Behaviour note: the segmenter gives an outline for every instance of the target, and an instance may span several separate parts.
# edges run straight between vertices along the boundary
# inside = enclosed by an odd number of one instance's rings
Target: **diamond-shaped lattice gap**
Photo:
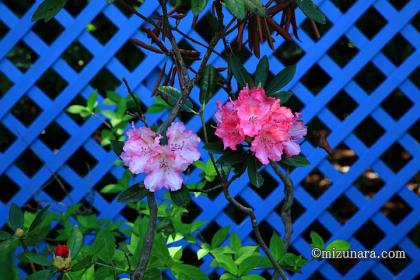
[[[328,210],[337,220],[339,223],[344,224],[358,211],[358,207],[344,194],[343,194],[335,200],[328,208]]]
[[[246,214],[241,211],[231,203],[227,204],[227,205],[223,211],[237,224],[241,224],[240,223],[247,218],[247,214]],[[243,199],[242,199],[240,195],[237,195],[235,198],[238,202],[245,206],[249,207],[249,204]]]
[[[43,186],[43,191],[46,193],[57,202],[61,202],[72,190],[72,187],[63,179],[58,175],[55,176],[57,177],[53,177],[51,182],[44,187]]]
[[[101,190],[106,186],[110,184],[115,184],[117,183],[117,179],[110,173],[108,173],[101,178],[101,179],[94,187],[98,195],[102,196],[107,202],[112,202],[118,195],[118,193],[102,193]]]
[[[419,239],[420,233],[420,223],[419,223],[415,226],[414,226],[412,230],[408,233],[407,232],[407,237],[418,247],[420,247],[420,237]]]
[[[251,55],[251,51],[250,53],[248,49],[243,43],[241,50],[238,49],[239,46],[236,39],[231,42],[231,47],[234,51],[235,49],[235,53],[240,59],[242,61],[245,63]],[[228,50],[225,49],[221,54],[222,54],[222,57],[226,57],[230,54]]]
[[[68,84],[56,71],[51,68],[49,68],[41,77],[36,83],[36,84],[46,95],[52,99],[54,99],[66,88]]]
[[[104,67],[99,71],[91,81],[90,83],[93,88],[97,90],[104,96],[106,91],[112,91],[116,89],[120,83],[120,81],[108,70]]]
[[[23,41],[19,41],[6,55],[9,60],[19,69],[23,72],[26,72],[37,60],[39,56],[25,43]]]
[[[287,102],[286,106],[292,109],[292,111],[297,112],[301,111],[304,107],[304,104],[295,96],[297,95],[292,95],[292,96]]]
[[[185,247],[187,248],[183,249],[181,260],[184,264],[185,263],[198,267],[203,263],[203,259],[198,260],[197,255],[190,247]]]
[[[381,106],[394,120],[398,120],[413,106],[413,102],[405,96],[403,92],[401,90],[397,89],[391,93],[381,104]]]
[[[316,271],[307,279],[310,280],[326,280],[328,279],[324,277],[323,274],[318,271]],[[268,277],[267,279],[269,279]]]
[[[396,194],[382,206],[381,210],[384,214],[386,216],[396,225],[400,223],[403,219],[409,215],[412,210],[412,207],[403,200],[400,196]]]
[[[39,106],[32,101],[29,97],[25,96],[19,100],[12,108],[11,111],[14,116],[22,122],[25,126],[29,126],[37,117],[41,112],[41,110]]]
[[[316,168],[315,168],[308,174],[300,184],[304,187],[306,191],[312,195],[315,199],[319,198],[332,184],[332,182],[326,177]]]
[[[296,221],[305,211],[305,209],[300,202],[296,199],[294,199],[291,209],[291,213],[292,221]],[[276,213],[280,215],[281,217],[282,208],[284,201],[284,199],[280,204],[279,203],[275,209]]]
[[[91,53],[78,41],[74,41],[67,49],[63,54],[62,57],[67,63],[69,65],[75,70],[79,73],[93,57]]]
[[[369,94],[373,92],[386,78],[384,74],[374,65],[370,62],[366,65],[366,66],[361,69],[358,74],[354,77],[354,81],[356,81],[358,85],[364,89],[367,94]]]
[[[399,33],[393,37],[384,47],[382,50],[383,53],[397,66],[401,65],[414,51],[416,49]]]
[[[0,122],[0,136],[1,134],[0,141],[0,152],[3,153],[13,144],[16,139],[16,136],[5,126]]]
[[[91,192],[87,194],[86,198],[79,201],[79,204],[81,204],[81,211],[86,215],[96,214],[97,216],[100,212],[93,206],[94,198],[95,197],[91,195]],[[138,214],[137,215],[138,217]]]
[[[369,147],[370,147],[384,134],[384,130],[373,118],[369,116],[358,125],[354,131],[354,133],[363,143]]]
[[[329,82],[331,78],[318,64],[315,64],[306,72],[304,76],[302,76],[301,81],[314,95],[318,94]]]
[[[181,218],[182,222],[190,224],[191,223],[202,213],[202,209],[192,200],[191,200],[188,206],[188,214],[182,215],[182,217]]]
[[[115,56],[129,71],[133,71],[144,59],[145,55],[139,48],[135,46],[130,42],[126,42],[120,49],[116,54]]]
[[[262,237],[265,242],[265,244],[269,244],[272,236],[275,231],[274,229],[267,221],[263,220],[264,221],[260,221],[258,227]],[[253,242],[257,243],[256,238],[256,237],[253,231],[250,233],[250,237],[255,241]]]
[[[202,241],[210,244],[212,238],[217,231],[221,228],[215,221],[211,221],[201,232],[199,236]]]
[[[307,35],[310,36],[313,40],[318,41],[317,36],[308,18],[306,18],[300,27],[304,30]],[[323,35],[324,36],[333,25],[332,24],[328,18],[326,18],[326,23],[324,24],[320,24],[316,23],[316,25],[321,39]]]
[[[88,30],[101,44],[105,45],[113,36],[118,30],[117,28],[104,14],[100,13],[88,26]]]
[[[305,231],[301,235],[309,245],[311,242],[310,232],[313,231],[319,234],[323,239],[324,240],[328,240],[331,236],[331,234],[326,227],[321,224],[318,220],[315,220],[311,225],[307,227]]]
[[[58,21],[53,18],[47,22],[43,21],[45,20],[40,20],[36,22],[36,23],[32,29],[46,44],[51,45],[59,36],[63,31],[64,29],[58,22]]]
[[[327,105],[328,109],[338,118],[342,121],[348,116],[356,109],[358,104],[343,90],[342,90],[337,94],[335,95],[333,99],[331,99]]]
[[[67,12],[68,12],[74,17],[76,17],[87,5],[89,1],[87,0],[74,0],[70,1],[67,1],[67,2],[64,8],[65,8]]]
[[[405,257],[395,258],[383,258],[379,261],[395,275],[397,275],[401,272],[413,261],[407,253],[405,253]],[[394,251],[395,253],[394,252],[395,255],[397,251],[403,251],[400,247],[396,246],[389,251]]]
[[[420,196],[420,173],[416,173],[409,181],[407,185],[407,188],[411,191],[412,191],[419,196]]]
[[[388,0],[397,10],[401,10],[409,1],[410,0]]]
[[[336,258],[338,259],[328,259],[327,262],[333,266],[337,272],[338,272],[344,275],[354,267],[358,262],[358,260],[349,258],[347,259],[340,259]]]
[[[331,131],[330,130],[318,117],[314,117],[307,125],[310,135],[308,135],[306,139],[314,146],[317,146],[319,142],[319,137],[316,133],[323,132],[327,136],[329,135]]]
[[[43,163],[42,162],[38,157],[32,150],[31,148],[27,148],[17,159],[14,163],[18,167],[29,177],[31,177],[41,168]]]
[[[83,177],[88,174],[90,170],[94,168],[98,161],[89,153],[82,147],[81,147],[67,160],[67,164],[78,174]]]
[[[305,52],[295,41],[291,40],[292,41],[285,41],[280,47],[275,50],[274,55],[277,59],[278,59],[286,66],[293,65],[295,64],[304,56]]]
[[[410,81],[414,83],[419,89],[420,87],[420,67],[417,67],[409,76]]]
[[[269,173],[264,170],[259,173],[263,176],[264,180],[264,182],[262,186],[259,188],[252,186],[252,187],[256,193],[257,192],[260,197],[264,199],[270,195],[273,190],[277,188],[279,184]]]
[[[10,0],[2,0],[2,1],[16,16],[20,17],[24,15],[36,1],[34,0],[26,0],[22,1]]]
[[[327,160],[331,162],[335,169],[343,173],[347,173],[349,171],[351,167],[358,159],[359,158],[355,152],[344,143],[340,143],[333,151],[333,158],[329,157]]]
[[[371,272],[370,271],[366,273],[365,273],[361,279],[362,280],[381,280]]]
[[[382,230],[371,221],[370,220],[367,222],[361,227],[359,229],[354,235],[354,236],[365,248],[370,250],[370,249],[374,248],[377,243],[380,242],[385,235]]]
[[[420,142],[420,120],[419,120],[413,124],[408,131],[409,134],[418,142]]]
[[[367,169],[363,174],[358,177],[354,183],[354,184],[358,190],[362,192],[366,197],[371,198],[385,185],[385,182],[380,178],[379,174],[370,169]]]
[[[20,189],[6,174],[2,174],[1,176],[0,174],[0,201],[6,204],[7,203],[14,197],[14,195],[18,193]]]
[[[339,0],[334,0],[330,1],[333,2],[335,6],[341,10],[341,12],[345,13],[346,11],[352,7],[352,5],[357,1],[355,0],[345,0],[347,1]]]
[[[6,92],[15,84],[10,80],[1,72],[0,73],[0,100]]]
[[[9,27],[0,20],[0,41],[5,35],[6,37],[7,32],[11,29]]]
[[[387,22],[385,18],[373,7],[370,7],[363,15],[363,16],[358,19],[356,23],[356,25],[359,29],[368,39],[372,39],[385,25]]]
[[[334,45],[328,50],[328,54],[339,66],[343,67],[348,64],[351,59],[355,56],[356,56],[359,51],[357,47],[344,35],[342,37],[338,39]]]
[[[59,125],[55,122],[52,122],[46,129],[42,131],[39,137],[54,153],[57,153],[59,150],[69,138],[69,134]]]
[[[201,17],[196,26],[196,30],[202,38],[208,42],[210,42],[212,37],[217,29],[217,22],[210,12]]]
[[[388,149],[380,158],[394,173],[396,173],[402,169],[412,157],[398,142],[396,142],[389,148]]]
[[[419,33],[420,29],[420,13],[417,13],[410,21],[411,25],[416,28],[416,29]]]
[[[137,218],[139,214],[138,211],[129,206],[127,206],[119,213],[129,222],[134,223]]]

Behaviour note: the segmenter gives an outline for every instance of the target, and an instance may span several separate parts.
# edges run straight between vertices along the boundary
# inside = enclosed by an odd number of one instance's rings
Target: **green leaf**
[[[248,157],[247,163],[248,165],[248,176],[250,180],[250,183],[256,187],[259,188],[263,185],[264,181],[264,180],[263,176],[260,173],[259,174],[257,168],[258,170],[257,162],[255,157]]]
[[[197,253],[197,259],[199,260],[206,256],[209,252],[210,252],[208,248],[202,248],[198,250]]]
[[[192,280],[190,279],[199,280],[208,280],[208,277],[198,268],[194,266],[186,264],[175,263],[170,268],[178,280]]]
[[[251,275],[246,275],[241,277],[240,280],[265,280],[265,278],[261,276],[253,274],[249,274]]]
[[[222,2],[228,10],[232,13],[232,15],[238,19],[244,19],[246,15],[245,2],[242,0],[226,0]]]
[[[230,240],[230,247],[233,251],[237,252],[242,247],[242,243],[240,239],[236,233],[234,232],[232,232]]]
[[[152,269],[147,269],[145,274],[144,276],[144,280],[160,280],[162,279],[162,275],[161,271],[157,268],[150,268]]]
[[[297,156],[287,158],[282,160],[281,163],[291,166],[296,167],[303,167],[309,165],[310,165],[310,163],[305,157],[301,155],[297,155]]]
[[[272,93],[268,96],[274,97],[280,100],[280,104],[283,105],[293,96],[293,92],[289,91],[279,91]]]
[[[235,275],[237,274],[238,270],[238,268],[232,258],[232,255],[228,255],[220,253],[213,253],[213,254],[215,258],[211,264],[210,266],[213,267],[221,266],[222,267],[227,271]]]
[[[275,259],[278,261],[283,257],[286,252],[283,242],[278,235],[274,232],[270,240],[270,250],[272,253]]]
[[[125,203],[137,202],[144,198],[147,194],[148,190],[145,189],[143,184],[142,183],[138,185],[136,185],[122,192],[119,196],[117,200],[118,202]]]
[[[200,87],[200,95],[199,99],[201,104],[206,104],[216,91],[217,80],[218,78],[216,69],[212,66],[211,65],[207,65],[204,71],[203,76],[201,80]]]
[[[87,256],[83,258],[78,262],[73,265],[72,266],[72,271],[77,271],[88,268],[89,267],[92,265],[92,260],[93,262],[92,256]]]
[[[76,227],[73,227],[71,235],[67,242],[67,245],[70,251],[72,259],[73,258],[75,258],[78,254],[83,244],[83,236],[78,226],[74,226]]]
[[[250,271],[259,266],[261,258],[261,256],[253,255],[254,256],[249,256],[249,257],[242,260],[238,265],[238,274],[241,275],[242,275]]]
[[[89,111],[85,106],[79,105],[72,105],[67,108],[67,112],[68,112],[72,114],[79,114],[83,111],[86,110],[84,111]]]
[[[98,232],[98,234],[94,242],[93,247],[94,255],[104,261],[108,263],[112,261],[113,256],[115,252],[115,239],[111,231],[105,230]]]
[[[208,0],[191,0],[191,9],[194,15],[195,16],[196,16],[204,9],[207,4]]]
[[[247,83],[250,87],[254,87],[254,83],[246,70],[242,64],[242,63],[239,58],[239,57],[234,54],[232,54],[228,59],[228,63],[229,67],[231,70],[233,75],[237,81],[239,85],[240,88],[243,88]]]
[[[265,17],[265,8],[261,2],[260,0],[244,0],[245,5],[247,10],[248,11],[252,13],[256,14],[260,16]]]
[[[191,198],[190,194],[188,190],[185,186],[182,186],[180,190],[176,191],[170,191],[170,196],[172,200],[176,205],[186,208],[189,204],[191,200]]]
[[[214,249],[218,247],[227,239],[229,231],[229,226],[220,229],[216,232],[211,241],[211,248]]]
[[[268,84],[266,88],[266,94],[269,96],[273,93],[279,90],[288,84],[293,78],[296,71],[296,65],[292,65],[287,67],[274,76],[270,82]]]
[[[36,264],[47,267],[51,265],[51,260],[47,257],[49,256],[34,253],[30,252],[26,252],[24,255],[28,260]]]
[[[306,16],[315,21],[319,23],[324,24],[326,23],[326,18],[322,11],[316,6],[312,0],[297,0],[296,2],[298,6]]]
[[[153,104],[147,108],[147,113],[153,114],[155,113],[159,113],[169,108],[172,108],[159,96],[158,95],[155,99]]]
[[[44,18],[45,22],[46,22],[53,18],[65,5],[67,1],[68,0],[44,0],[44,1],[37,9],[34,13],[31,20],[33,21],[37,21]]]
[[[158,87],[157,92],[162,98],[164,100],[172,107],[174,107],[181,96],[181,92],[177,89],[173,87],[167,86],[162,86]],[[192,112],[193,110],[193,104],[192,102],[188,97],[185,102],[181,108],[185,111],[188,112]]]
[[[93,111],[94,108],[97,104],[97,96],[98,94],[96,90],[92,92],[89,96],[87,100],[87,108],[91,111]]]
[[[45,217],[48,212],[47,212],[50,206],[49,205],[41,209],[35,217],[35,218],[29,228],[29,232],[34,230],[35,229],[43,222]]]
[[[123,150],[124,144],[125,143],[121,141],[111,140],[111,146],[115,154],[119,157],[121,154]]]
[[[222,155],[217,161],[218,163],[230,165],[232,166],[237,164],[244,163],[246,156],[243,152],[239,151],[235,151],[227,150]]]
[[[42,271],[38,271],[30,275],[27,279],[28,280],[50,280],[50,270],[40,270]]]
[[[264,87],[266,83],[268,77],[269,71],[269,63],[268,59],[266,55],[264,55],[260,60],[257,66],[255,73],[255,84],[258,86]]]
[[[336,251],[347,251],[350,247],[351,246],[350,243],[344,240],[334,240],[330,244],[329,243],[325,249],[327,251],[332,251],[334,247]]]
[[[310,246],[313,248],[324,249],[325,243],[324,245],[324,241],[320,235],[313,231],[311,231],[310,234],[311,242]]]
[[[11,238],[12,236],[11,234],[5,231],[0,230],[0,241],[3,241]]]
[[[3,242],[0,242],[0,275],[4,276],[7,275],[7,280],[18,280],[17,271],[17,267],[15,254],[15,250],[19,242],[19,240],[15,239],[9,239]]]
[[[126,189],[127,188],[119,184],[110,184],[108,185],[107,185],[99,192],[104,193],[117,193],[122,191]]]
[[[10,208],[9,213],[9,221],[10,227],[14,230],[16,230],[18,228],[22,228],[23,226],[24,218],[23,213],[20,208],[17,204],[13,203]]]
[[[204,144],[204,149],[205,149],[209,152],[217,154],[219,154],[223,153],[223,144],[220,142],[211,142]]]

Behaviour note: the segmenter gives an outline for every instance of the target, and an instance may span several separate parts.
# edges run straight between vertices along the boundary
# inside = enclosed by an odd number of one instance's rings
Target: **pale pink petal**
[[[294,156],[299,154],[301,150],[300,145],[295,142],[291,141],[286,141],[282,143],[285,151],[288,156]]]
[[[145,187],[147,189],[152,192],[154,192],[162,188],[165,184],[165,175],[164,171],[160,169],[157,169],[147,175],[144,181]]]
[[[174,191],[176,191],[180,189],[182,185],[182,178],[178,173],[174,172],[168,172],[164,175],[166,175],[165,180],[166,186],[169,190]]]

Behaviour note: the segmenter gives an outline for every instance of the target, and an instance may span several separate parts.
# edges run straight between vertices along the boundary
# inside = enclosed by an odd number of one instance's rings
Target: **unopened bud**
[[[15,235],[20,238],[21,237],[24,235],[24,230],[21,228],[17,228],[15,232]]]
[[[60,271],[67,271],[70,269],[71,265],[71,259],[70,252],[67,246],[68,245],[62,244],[64,245],[57,245],[57,246],[54,251],[54,266]]]

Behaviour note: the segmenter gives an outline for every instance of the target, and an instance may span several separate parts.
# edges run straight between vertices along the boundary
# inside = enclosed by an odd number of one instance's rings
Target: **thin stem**
[[[115,271],[128,272],[130,272],[126,270],[118,267],[116,267],[106,264],[98,262],[95,262],[95,264],[101,266],[109,268]]]
[[[284,193],[285,197],[281,213],[282,220],[284,224],[285,228],[285,232],[283,240],[286,251],[290,244],[291,236],[293,229],[291,214],[291,208],[293,203],[294,195],[294,190],[293,185],[288,174],[284,174],[281,170],[277,163],[271,162],[272,168],[282,181],[284,185]]]
[[[29,251],[27,243],[25,239],[23,238],[20,239],[20,240],[25,253],[28,253]],[[29,260],[29,262],[32,272],[33,273],[37,272],[37,271],[33,262]]]
[[[203,109],[200,112],[200,119],[202,124],[204,137],[205,139],[205,143],[208,144],[209,142],[208,137],[207,130],[204,117],[204,113],[205,105],[203,105]],[[216,161],[214,157],[213,153],[209,152],[209,155],[213,165],[219,178],[222,178],[222,175],[221,175],[217,166]]]
[[[150,209],[150,213],[147,231],[146,236],[143,243],[142,253],[140,257],[139,262],[134,273],[131,278],[133,280],[143,280],[144,278],[148,262],[151,254],[153,243],[156,225],[157,215],[157,205],[155,200],[154,193],[150,192],[147,195],[148,204]]]
[[[215,186],[208,189],[188,189],[188,191],[193,192],[208,193],[215,190],[222,188],[224,184],[219,184]]]
[[[131,89],[126,78],[122,78],[123,82],[125,85],[129,94],[133,100],[136,105],[137,109],[137,113],[136,111],[138,117],[144,124],[147,128],[147,125],[144,113],[142,108],[135,95]]]

